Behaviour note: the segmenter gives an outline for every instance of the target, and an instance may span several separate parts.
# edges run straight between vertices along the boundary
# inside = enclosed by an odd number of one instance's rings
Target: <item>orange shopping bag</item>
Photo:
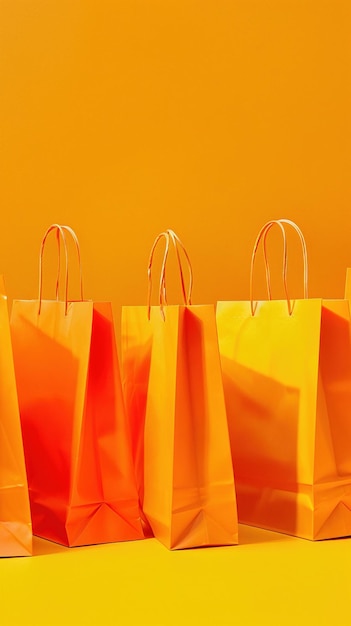
[[[34,534],[70,546],[138,539],[143,537],[131,451],[130,438],[125,412],[114,333],[111,303],[84,300],[81,287],[80,300],[68,301],[68,262],[66,233],[72,236],[76,245],[80,264],[79,246],[74,232],[69,227],[53,225],[47,229],[41,244],[40,263],[39,299],[30,301],[14,300],[11,320],[14,354],[27,469]],[[44,248],[50,232],[56,232],[60,251],[60,235],[63,241],[66,265],[64,301],[42,299],[42,263]]]
[[[0,556],[27,556],[32,554],[32,529],[26,472],[16,386],[6,295],[2,276],[0,276],[0,340],[1,344],[0,357]]]
[[[299,228],[289,220],[273,220],[262,227],[255,243],[251,266],[251,299],[246,302],[219,302],[217,306],[217,320],[224,385],[236,482],[239,521],[309,539],[321,539],[351,535],[351,368],[350,309],[348,300],[308,299],[307,294],[307,255],[305,242]],[[257,248],[275,223],[281,228],[284,239],[283,279],[286,299],[254,302],[252,290],[253,271]],[[285,224],[293,225],[301,239],[305,265],[305,299],[290,300],[288,293],[286,277],[287,265]],[[265,267],[269,285],[269,265]]]
[[[236,500],[229,439],[221,374],[214,305],[191,305],[191,277],[189,295],[186,294],[181,264],[180,269],[185,305],[167,305],[165,273],[169,244],[173,242],[179,262],[183,253],[188,257],[180,241],[173,231],[168,230],[157,237],[151,251],[149,267],[149,278],[151,287],[151,272],[155,248],[160,240],[165,239],[166,247],[162,265],[158,306],[150,306],[150,288],[148,306],[122,306],[122,368],[127,410],[132,426],[134,451],[143,510],[154,534],[167,548],[174,549],[200,546],[237,544],[238,538]]]

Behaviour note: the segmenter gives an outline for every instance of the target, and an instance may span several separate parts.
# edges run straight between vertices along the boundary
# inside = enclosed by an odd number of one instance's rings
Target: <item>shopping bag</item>
[[[2,276],[0,276],[0,417],[0,556],[27,556],[32,554],[32,529],[26,471],[25,464],[16,386],[6,295]]]
[[[161,240],[165,240],[165,252],[160,273],[159,304],[150,306],[151,289],[147,306],[122,306],[122,376],[128,414],[132,427],[132,440],[141,500],[144,513],[155,537],[170,549],[237,544],[238,538],[236,499],[219,356],[214,305],[191,305],[192,273],[190,279],[189,291],[185,289],[183,271],[179,267],[185,303],[181,305],[168,305],[166,291],[166,264],[170,242],[175,250],[179,260],[190,259],[174,231],[168,230],[157,236],[151,251],[149,266],[149,286],[155,248]]]
[[[74,232],[69,227],[53,225],[47,229],[40,246],[39,298],[31,301],[14,300],[11,323],[15,364],[34,534],[68,546],[74,546],[143,538],[131,451],[130,436],[125,411],[115,340],[111,303],[84,300],[81,281],[79,301],[68,301],[68,278],[73,274],[68,260],[66,236],[72,236],[77,248],[81,276],[79,245]],[[65,266],[64,299],[59,301],[56,282],[56,300],[44,300],[42,296],[43,254],[48,235],[52,232],[60,236],[63,242]]]
[[[351,535],[351,368],[350,309],[348,300],[330,300],[307,297],[307,258],[306,245],[300,229],[289,220],[270,221],[262,228],[256,240],[252,257],[249,301],[217,302],[217,321],[224,386],[236,483],[239,521],[245,523],[310,539],[322,539]],[[284,244],[282,276],[286,299],[255,302],[253,291],[253,271],[257,250],[274,224],[282,229]],[[290,300],[287,283],[287,246],[284,232],[288,224],[294,226],[300,236],[304,258],[305,298]],[[269,288],[269,267],[266,262],[266,274]]]

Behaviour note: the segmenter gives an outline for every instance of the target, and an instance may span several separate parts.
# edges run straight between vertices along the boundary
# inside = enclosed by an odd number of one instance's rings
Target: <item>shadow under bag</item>
[[[80,265],[79,245],[74,232],[68,227],[52,225],[44,235],[40,255],[41,263],[46,240],[51,231],[56,232],[60,252],[60,235],[63,240],[66,260],[65,301],[42,299],[42,262],[40,268],[39,299],[30,301],[14,300],[11,321],[15,363],[32,513],[34,534],[70,546],[138,539],[143,537],[134,472],[132,464],[130,437],[125,412],[115,340],[111,303],[83,300],[82,287],[79,301],[68,301],[67,233],[71,235],[76,245]]]
[[[351,535],[351,322],[349,300],[308,299],[307,294],[307,255],[305,241],[299,228],[289,220],[272,220],[262,228],[256,240],[251,265],[251,301],[217,302],[217,322],[227,410],[237,491],[238,515],[240,522],[315,540]],[[283,279],[286,300],[254,301],[252,287],[254,262],[258,245],[265,240],[267,234],[273,225],[280,227],[284,240]],[[305,265],[305,298],[293,300],[289,298],[286,281],[287,255],[285,227],[289,224],[294,227],[301,239]],[[269,288],[269,267],[266,261],[266,273]]]
[[[122,374],[128,415],[131,423],[133,447],[141,504],[146,518],[155,537],[170,549],[217,545],[230,545],[238,543],[238,532],[235,490],[219,356],[214,305],[191,305],[191,273],[189,291],[186,295],[181,265],[180,269],[185,305],[167,305],[165,272],[169,243],[173,243],[179,261],[179,247],[187,255],[180,241],[173,231],[166,231],[157,237],[151,252],[149,266],[150,287],[154,249],[160,240],[166,240],[165,254],[162,265],[158,306],[150,306],[150,289],[148,306],[122,306]]]
[[[30,556],[32,552],[32,529],[28,490],[21,429],[16,386],[7,303],[2,275],[0,278],[0,557],[15,556]]]

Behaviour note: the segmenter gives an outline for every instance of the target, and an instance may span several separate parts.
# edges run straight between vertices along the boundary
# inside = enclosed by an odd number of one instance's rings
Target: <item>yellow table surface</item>
[[[15,625],[124,625],[213,624],[259,625],[263,624],[296,625],[341,626],[351,625],[351,539],[346,539],[312,542],[246,526],[240,526],[240,546],[199,549],[170,552],[155,539],[133,542],[68,549],[38,538],[34,538],[34,555],[30,558],[0,559],[0,622],[2,626]]]

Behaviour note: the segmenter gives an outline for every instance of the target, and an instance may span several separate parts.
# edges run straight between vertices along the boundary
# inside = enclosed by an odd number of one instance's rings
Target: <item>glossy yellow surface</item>
[[[185,624],[258,626],[262,624],[276,626],[314,625],[325,626],[348,626],[350,622],[350,574],[351,542],[347,540],[313,542],[240,525],[239,546],[178,551],[171,552],[154,539],[136,542],[68,549],[38,539],[34,540],[34,557],[0,561],[1,607],[1,622],[7,626],[55,626],[70,625],[99,626],[130,625],[163,626]]]

